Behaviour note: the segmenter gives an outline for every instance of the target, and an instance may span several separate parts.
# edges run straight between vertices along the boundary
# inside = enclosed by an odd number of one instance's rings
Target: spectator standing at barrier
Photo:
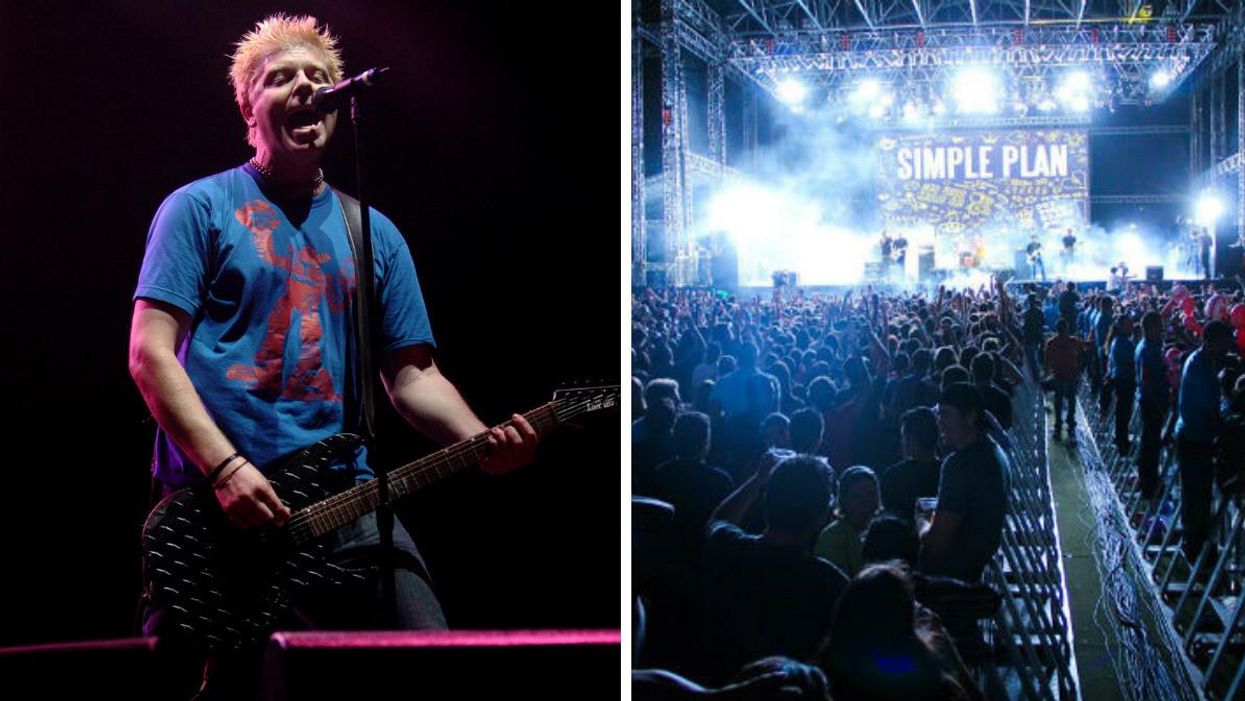
[[[1022,334],[1026,358],[1029,364],[1029,371],[1035,379],[1040,375],[1041,368],[1040,359],[1042,343],[1045,339],[1045,318],[1037,294],[1030,294],[1023,319]]]
[[[1162,319],[1158,312],[1148,311],[1142,318],[1143,339],[1134,352],[1134,367],[1136,375],[1137,397],[1141,413],[1142,431],[1137,463],[1139,490],[1143,499],[1154,499],[1158,485],[1158,470],[1161,442],[1161,432],[1170,402],[1171,391],[1168,380],[1166,363],[1163,358],[1162,335]]]
[[[974,384],[980,393],[987,410],[992,414],[1004,432],[1008,431],[1012,427],[1013,421],[1012,405],[1010,395],[992,381],[996,372],[995,356],[991,353],[983,352],[975,355],[970,364],[971,372]]]
[[[1220,486],[1225,493],[1238,494],[1245,490],[1245,373],[1236,378],[1230,399],[1223,416],[1224,426],[1216,445],[1217,469],[1220,475]]]
[[[1134,399],[1136,391],[1135,346],[1132,339],[1133,329],[1132,318],[1126,314],[1119,317],[1109,334],[1109,349],[1107,381],[1116,401],[1114,443],[1120,455],[1126,455],[1130,452],[1129,427],[1133,412]]]
[[[1092,338],[1094,349],[1090,366],[1092,389],[1094,396],[1098,398],[1100,415],[1105,416],[1111,405],[1112,393],[1106,388],[1107,346],[1107,337],[1113,326],[1115,319],[1113,298],[1105,294],[1097,298],[1097,306],[1091,318]]]
[[[1070,332],[1076,328],[1078,311],[1078,306],[1080,298],[1076,290],[1076,284],[1071,281],[1066,283],[1065,289],[1059,297],[1058,307],[1060,317],[1067,320]]]
[[[888,512],[903,518],[909,522],[913,522],[917,498],[935,497],[938,491],[941,465],[936,456],[938,437],[937,419],[933,410],[927,407],[917,407],[902,414],[900,431],[904,460],[887,468],[881,478],[881,494],[883,508]]]
[[[1067,440],[1074,443],[1076,432],[1075,414],[1076,406],[1076,391],[1081,369],[1081,356],[1086,344],[1070,334],[1070,324],[1066,318],[1060,318],[1056,324],[1057,335],[1047,342],[1045,351],[1046,365],[1051,374],[1054,392],[1054,410],[1055,426],[1053,436],[1055,440],[1060,440],[1065,418],[1064,406],[1066,408]]]
[[[1232,329],[1222,322],[1212,321],[1204,327],[1202,345],[1187,357],[1182,370],[1178,397],[1178,417],[1175,430],[1182,492],[1181,515],[1184,527],[1183,551],[1190,561],[1197,557],[1209,534],[1213,475],[1214,442],[1221,432],[1221,422],[1217,376],[1218,366],[1232,345]]]
[[[983,570],[998,548],[1007,507],[1007,483],[1008,461],[1001,449],[987,434],[985,408],[978,390],[969,383],[955,383],[943,390],[938,407],[938,425],[944,445],[953,452],[944,460],[941,472],[937,505],[929,526],[921,535],[921,568],[925,573],[952,577],[968,581],[979,581]]]
[[[756,472],[720,504],[709,519],[704,553],[706,574],[703,628],[708,677],[718,682],[751,661],[771,655],[786,655],[805,662],[814,659],[832,624],[835,607],[849,580],[837,567],[812,553],[813,541],[829,514],[831,493],[830,475],[823,463],[813,457],[799,456],[780,461],[768,454],[759,461]],[[739,525],[750,506],[759,498],[764,498],[766,519],[761,535],[746,534]]]

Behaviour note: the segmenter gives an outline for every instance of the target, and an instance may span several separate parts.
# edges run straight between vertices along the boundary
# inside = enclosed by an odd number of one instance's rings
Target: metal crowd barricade
[[[995,616],[985,626],[985,633],[995,653],[1003,658],[986,674],[995,676],[987,682],[988,689],[1012,698],[1038,699],[1079,699],[1074,657],[1072,653],[1066,587],[1055,517],[1045,443],[1045,414],[1039,386],[1028,378],[1016,391],[1013,426],[1008,435],[1011,440],[1008,509],[999,550],[983,579],[1000,593],[1003,602]]]
[[[1136,410],[1129,428],[1131,452],[1121,455],[1114,444],[1114,402],[1107,413],[1101,414],[1088,386],[1083,386],[1080,394],[1084,427],[1090,439],[1081,454],[1100,465],[1109,478],[1132,532],[1131,536],[1163,608],[1163,618],[1179,644],[1183,663],[1200,696],[1210,699],[1245,699],[1245,606],[1241,606],[1245,555],[1245,513],[1238,495],[1222,494],[1216,485],[1212,496],[1210,537],[1191,562],[1182,549],[1181,484],[1177,451],[1174,445],[1164,445],[1161,451],[1158,495],[1149,502],[1142,499],[1137,488],[1136,453],[1140,443],[1141,421]]]

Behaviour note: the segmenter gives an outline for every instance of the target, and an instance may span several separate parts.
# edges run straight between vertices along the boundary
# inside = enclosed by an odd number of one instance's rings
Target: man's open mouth
[[[322,117],[315,109],[303,109],[287,116],[286,121],[286,126],[289,131],[294,132],[316,126],[321,123]]]

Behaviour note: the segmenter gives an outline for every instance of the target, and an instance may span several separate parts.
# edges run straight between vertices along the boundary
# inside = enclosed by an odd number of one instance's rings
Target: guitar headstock
[[[561,420],[574,416],[613,408],[618,406],[620,398],[620,388],[617,384],[579,387],[558,389],[554,392],[553,401]]]

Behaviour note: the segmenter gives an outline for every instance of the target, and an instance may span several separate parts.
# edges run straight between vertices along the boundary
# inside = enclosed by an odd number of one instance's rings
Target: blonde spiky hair
[[[293,16],[278,12],[262,20],[237,43],[230,71],[230,80],[239,109],[245,109],[249,104],[249,94],[258,70],[269,56],[281,51],[297,47],[304,47],[320,52],[326,60],[330,81],[335,83],[341,79],[344,65],[338,47],[338,38],[331,34],[328,26],[317,27],[315,18],[309,15]],[[248,126],[247,141],[254,147],[254,129]]]

